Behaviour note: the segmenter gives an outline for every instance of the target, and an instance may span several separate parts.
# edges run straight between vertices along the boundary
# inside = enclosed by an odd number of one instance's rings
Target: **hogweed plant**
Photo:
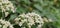
[[[13,28],[13,25],[8,21],[7,21],[0,19],[0,28]]]
[[[14,8],[13,4],[9,1],[7,0],[0,0],[0,10],[1,8],[3,12],[10,11],[10,9],[13,13],[15,11]]]
[[[12,11],[14,14],[15,10],[15,9],[12,3],[10,2],[12,1],[6,0],[0,0],[0,9],[3,10],[1,11],[5,13],[5,18],[9,13],[9,11]]]
[[[34,28],[32,27],[35,26],[35,28],[42,28],[40,27],[44,24],[43,20],[40,15],[37,14],[32,12],[33,13],[22,14],[20,15],[14,20],[16,24],[17,24],[21,27],[27,28],[26,27],[30,28]]]
[[[6,18],[7,17],[9,13],[10,15],[10,12],[15,13],[16,12],[16,8],[14,7],[12,2],[8,0],[0,0],[0,9],[2,12],[2,18],[0,20],[0,28],[16,28],[17,26],[16,27],[13,25],[19,25],[19,28],[42,28],[42,27],[44,23],[44,21],[42,17],[38,14],[34,12],[30,12],[21,14],[19,15],[15,18],[14,18],[12,22],[14,23],[11,23],[9,19],[11,18],[9,16],[8,20],[4,18],[3,20],[4,15],[3,17],[4,13]],[[50,21],[51,21],[51,20],[50,19]]]

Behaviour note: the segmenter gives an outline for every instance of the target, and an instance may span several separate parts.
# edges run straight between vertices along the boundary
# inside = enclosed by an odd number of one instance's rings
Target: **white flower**
[[[53,20],[52,19],[48,19],[49,22],[53,22]]]
[[[0,28],[3,26],[1,25],[0,25]]]
[[[11,1],[8,0],[0,0],[0,8],[2,10],[2,12],[4,12],[5,13],[5,18],[8,15],[9,12],[8,11],[14,12],[13,13],[16,11],[16,8],[13,6],[13,4],[11,3]],[[6,13],[7,11],[8,13]]]
[[[38,27],[40,27],[44,24],[43,20],[40,15],[32,12],[33,13],[22,14],[18,16],[15,20],[15,24],[16,22],[20,22],[16,24],[20,24],[18,25],[20,26],[24,25],[22,24],[26,22],[29,28],[31,28],[32,25],[35,25],[35,23],[39,23]],[[20,18],[20,19],[19,20],[19,18]]]
[[[0,0],[0,5],[2,6],[0,6],[3,12],[7,12],[5,11],[9,10],[7,11],[12,10],[10,11],[15,12],[15,9],[12,3],[8,0]]]
[[[6,18],[9,14],[9,12],[5,12],[5,16]]]
[[[0,27],[4,28],[10,27],[8,28],[13,28],[13,24],[12,26],[9,21],[7,21],[0,19]],[[4,27],[2,27],[2,26],[3,26]]]

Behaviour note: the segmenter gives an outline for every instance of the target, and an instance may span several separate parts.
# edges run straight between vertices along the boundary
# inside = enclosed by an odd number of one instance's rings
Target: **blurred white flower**
[[[47,17],[43,17],[44,22],[45,22],[49,23],[47,22],[53,22],[54,20],[46,18]]]
[[[49,22],[53,22],[53,20],[52,19],[48,19]]]
[[[5,16],[6,18],[9,14],[9,12],[5,12]]]
[[[44,24],[43,20],[40,15],[33,12],[32,13],[22,14],[17,17],[14,21],[16,22],[14,23],[18,22],[20,23],[16,23],[20,25],[18,26],[21,26],[26,22],[29,28],[31,28],[32,25],[35,25],[35,23],[38,23],[38,27],[36,28],[40,27],[39,28]]]
[[[15,9],[12,3],[8,0],[0,0],[0,8],[1,8],[3,12],[9,11],[12,10],[10,11],[15,12]]]
[[[0,0],[0,10],[1,8],[2,12],[5,12],[5,18],[7,16],[9,12],[7,11],[10,11],[14,13],[16,10],[16,8],[12,5],[14,4],[10,2],[12,1],[6,0]],[[6,14],[6,12],[7,12],[7,13]]]
[[[12,26],[9,21],[7,21],[0,19],[0,28],[2,27],[3,28],[7,28],[10,27],[8,28],[13,28],[13,24]]]

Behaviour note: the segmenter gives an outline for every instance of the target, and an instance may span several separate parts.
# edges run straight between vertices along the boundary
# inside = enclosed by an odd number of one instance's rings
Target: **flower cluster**
[[[42,28],[40,27],[44,24],[43,20],[40,15],[37,14],[32,12],[33,13],[22,14],[20,15],[14,20],[16,24],[18,24],[20,26],[24,26],[25,27],[27,25],[27,27],[31,28],[33,25],[37,25],[37,28]],[[22,24],[26,24],[25,26]]]
[[[10,11],[10,9],[13,13],[15,10],[13,4],[11,2],[7,0],[0,0],[0,9],[2,9],[2,11],[7,12],[5,11]]]
[[[0,0],[0,10],[1,8],[2,12],[5,12],[5,17],[9,14],[9,10],[10,11],[14,13],[16,9],[15,8],[11,2],[12,1],[6,0]]]
[[[13,28],[13,24],[12,26],[9,21],[7,21],[0,19],[0,28]]]

